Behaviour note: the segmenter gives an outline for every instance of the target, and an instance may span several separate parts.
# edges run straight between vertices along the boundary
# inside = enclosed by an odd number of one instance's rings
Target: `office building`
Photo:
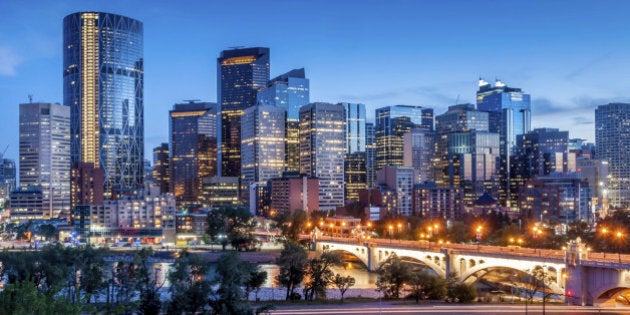
[[[153,149],[153,176],[152,174],[154,185],[159,187],[160,194],[164,194],[170,192],[170,173],[169,160],[170,162],[169,153],[169,143],[162,143]]]
[[[376,110],[375,138],[376,144],[376,170],[381,170],[385,165],[400,166],[404,165],[403,150],[403,138],[404,134],[414,128],[425,128],[433,131],[433,109],[419,106],[403,105],[397,105],[380,108]]]
[[[611,103],[598,106],[595,111],[595,134],[596,156],[598,160],[604,161],[608,162],[609,179],[608,184],[608,200],[612,208],[626,208],[630,207],[630,155],[627,153],[630,152],[630,103]]]
[[[39,103],[20,104],[19,128],[20,146],[20,158],[19,171],[21,187],[40,187],[45,208],[42,219],[55,219],[61,216],[65,218],[70,217],[70,187],[70,107],[58,104]]]
[[[417,178],[416,170],[412,167],[392,166],[387,165],[377,172],[377,183],[381,188],[381,190],[390,191],[395,199],[393,214],[396,215],[409,216],[413,215],[413,197],[414,179]]]
[[[319,178],[319,210],[332,210],[344,204],[344,161],[346,150],[346,116],[344,106],[339,104],[335,105],[326,103],[312,103],[301,107],[300,112],[299,128],[300,132],[300,173],[312,177]]]
[[[346,150],[344,171],[345,191],[345,196],[346,200],[358,201],[359,197],[359,191],[363,190],[367,188],[366,139],[366,110],[364,104],[352,103],[340,103],[344,106],[346,114]]]
[[[213,177],[204,177],[202,180],[203,186],[201,203],[203,207],[214,209],[225,207],[237,206],[241,205],[239,193],[239,177],[227,177],[215,176]]]
[[[375,128],[374,123],[366,123],[366,182],[368,189],[374,188],[376,180],[376,169],[375,171],[376,163],[376,151],[375,132]]]
[[[304,68],[292,70],[269,81],[267,85],[259,90],[257,96],[257,103],[263,105],[272,105],[286,109],[285,136],[286,140],[285,151],[285,170],[290,171],[299,171],[299,132],[298,128],[299,114],[299,108],[304,105],[310,103],[309,81],[306,77]]]
[[[169,113],[170,119],[170,164],[170,187],[179,205],[187,205],[200,203],[203,177],[217,176],[217,128],[216,103],[192,102],[176,104]]]
[[[72,165],[71,176],[71,201],[73,210],[76,206],[97,205],[101,205],[104,201],[104,172],[102,168],[94,167],[94,164],[90,163],[83,163],[79,162]]]
[[[295,172],[290,173],[288,172],[281,177],[270,180],[270,204],[268,216],[274,217],[278,214],[283,213],[291,213],[297,210],[303,210],[310,213],[319,209],[319,180],[303,175],[299,175]]]
[[[510,190],[514,191],[524,184],[526,180],[534,177],[550,175],[552,173],[564,173],[568,172],[568,131],[563,131],[553,128],[537,128],[530,132],[517,137],[517,154],[515,157],[514,171],[512,176],[514,185]]]
[[[144,138],[143,88],[143,25],[140,21],[114,14],[98,12],[77,12],[65,17],[63,23],[63,82],[64,104],[71,107],[71,162],[80,162],[91,163],[104,170],[105,195],[109,197],[137,192],[143,185]]]
[[[462,189],[457,187],[439,187],[433,182],[415,184],[413,192],[413,215],[430,219],[436,219],[451,220],[459,218],[463,212],[463,200]]]
[[[500,155],[499,172],[500,176],[499,199],[501,204],[509,206],[515,202],[517,196],[512,196],[510,188],[513,157],[516,155],[516,142],[517,136],[528,133],[531,129],[531,108],[530,95],[525,93],[519,88],[515,88],[509,87],[499,80],[496,81],[494,86],[480,78],[477,96],[477,109],[481,111],[485,111],[489,113],[489,131],[493,133],[499,133],[500,137]]]
[[[49,210],[50,206],[48,202],[44,202],[43,192],[41,186],[37,185],[35,186],[22,186],[10,193],[10,201],[11,207],[10,218],[11,222],[18,223],[25,223],[31,220],[41,220],[46,217],[50,216]]]
[[[285,120],[286,110],[282,107],[258,105],[244,110],[242,117],[241,170],[241,191],[243,196],[242,200],[254,207],[258,203],[255,198],[254,202],[250,202],[250,197],[257,197],[259,193],[250,194],[250,189],[256,190],[260,187],[266,186],[268,180],[281,176],[285,168]]]
[[[218,148],[219,152],[218,159],[219,176],[239,177],[241,173],[241,117],[244,110],[256,104],[257,91],[268,84],[270,76],[270,52],[268,48],[256,47],[252,48],[240,48],[222,51],[217,61],[217,89],[218,111],[220,123],[217,132],[217,138],[220,144]]]
[[[4,209],[7,205],[10,198],[10,194],[16,187],[16,171],[15,162],[11,159],[3,158],[4,154],[0,154],[0,209]]]
[[[435,132],[425,128],[414,128],[407,132],[403,136],[403,166],[408,167],[412,167],[418,171],[417,173],[418,177],[414,181],[418,183],[429,181],[434,181],[436,176],[436,169],[433,164],[435,152]]]

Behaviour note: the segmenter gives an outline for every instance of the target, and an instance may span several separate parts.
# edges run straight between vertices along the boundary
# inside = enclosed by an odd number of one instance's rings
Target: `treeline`
[[[149,259],[153,254],[151,249],[143,249],[134,253],[132,257],[113,263],[107,262],[105,258],[113,254],[107,249],[87,246],[75,248],[56,245],[45,247],[40,251],[15,252],[6,250],[0,253],[0,276],[8,281],[0,295],[0,314],[74,314],[95,313],[118,314],[213,314],[257,314],[270,308],[270,306],[253,307],[246,301],[250,292],[258,290],[267,278],[266,272],[258,270],[255,265],[242,261],[236,252],[228,252],[220,257],[213,276],[210,276],[210,263],[198,256],[182,250],[166,275],[170,283],[168,290],[169,298],[162,300],[161,293],[164,281],[158,281],[157,273]]]

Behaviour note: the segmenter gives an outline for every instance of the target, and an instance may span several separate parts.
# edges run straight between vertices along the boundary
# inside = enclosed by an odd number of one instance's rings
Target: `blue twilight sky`
[[[188,98],[216,102],[216,59],[220,51],[231,46],[265,46],[271,48],[271,77],[295,68],[305,67],[311,84],[311,101],[341,102],[364,102],[368,108],[368,118],[373,118],[375,108],[396,104],[410,104],[434,107],[436,116],[456,102],[474,102],[478,78],[482,77],[489,81],[499,78],[510,86],[519,87],[532,96],[533,127],[554,127],[570,131],[570,137],[594,140],[594,109],[598,104],[630,100],[630,1],[422,1],[418,0],[348,1],[129,1],[115,0],[47,1],[1,0],[0,5],[0,135],[0,151],[8,145],[7,157],[18,159],[18,104],[27,102],[29,93],[34,95],[34,101],[62,102],[62,18],[76,11],[104,11],[128,16],[144,22],[145,92],[145,157],[151,159],[151,148],[168,141],[168,111],[174,103]]]

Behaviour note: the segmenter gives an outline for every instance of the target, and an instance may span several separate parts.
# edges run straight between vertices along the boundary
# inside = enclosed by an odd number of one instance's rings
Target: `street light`
[[[621,265],[621,254],[620,250],[621,246],[621,242],[623,241],[624,236],[622,231],[620,230],[618,230],[615,235],[617,241],[617,245],[619,262]]]
[[[392,242],[393,230],[393,225],[390,224],[388,227],[390,239],[390,243]]]
[[[483,227],[482,225],[478,225],[476,229],[476,240],[479,241],[480,241],[482,237]]]

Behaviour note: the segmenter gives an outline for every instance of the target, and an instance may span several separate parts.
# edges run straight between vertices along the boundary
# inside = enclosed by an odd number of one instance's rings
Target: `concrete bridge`
[[[367,241],[359,241],[355,239],[328,237],[316,239],[314,247],[318,251],[328,250],[354,256],[371,271],[377,270],[382,263],[394,254],[407,261],[423,265],[439,275],[443,276],[453,273],[457,274],[461,282],[474,283],[482,279],[491,279],[516,288],[524,281],[518,276],[540,274],[545,275],[548,292],[564,297],[567,303],[575,305],[589,305],[610,306],[630,304],[630,255],[621,255],[610,253],[593,253],[580,241],[570,243],[566,250],[548,250],[517,247],[485,246],[461,244],[446,244],[430,242],[404,241],[385,239],[371,239]]]

